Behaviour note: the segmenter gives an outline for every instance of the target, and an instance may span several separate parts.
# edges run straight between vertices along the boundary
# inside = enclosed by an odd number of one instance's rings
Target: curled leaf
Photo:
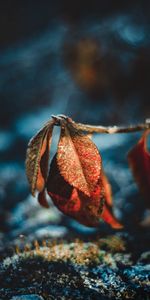
[[[147,138],[150,133],[150,130],[146,130],[137,144],[133,147],[128,154],[128,158],[129,164],[133,172],[133,174],[146,201],[146,204],[149,208],[150,206],[150,200],[149,202],[150,194],[150,154],[147,148]]]
[[[42,191],[45,185],[47,177],[48,170],[48,166],[49,150],[51,142],[53,126],[53,121],[50,121],[31,139],[28,145],[27,153],[26,158],[26,172],[29,183],[31,188],[31,192],[33,196],[35,195],[35,191]]]
[[[101,218],[110,225],[111,225],[111,227],[115,229],[119,229],[123,228],[123,225],[120,223],[118,221],[114,215],[111,209],[106,205],[104,205],[103,211],[101,215]]]
[[[46,197],[45,189],[43,189],[38,195],[38,200],[39,204],[45,208],[49,208],[49,205],[47,200]]]
[[[99,224],[100,218],[104,219],[108,223],[115,228],[120,228],[122,227],[113,215],[110,209],[106,207],[105,200],[105,189],[102,182],[101,178],[99,179],[97,184],[94,189],[89,196],[86,195],[82,192],[75,188],[65,181],[63,177],[60,173],[58,164],[55,156],[52,161],[48,178],[47,183],[47,191],[54,203],[58,208],[60,210],[65,214],[75,219],[80,223],[87,226],[92,227],[97,227]]]
[[[98,150],[94,143],[86,136],[82,134],[71,128],[64,127],[61,130],[60,140],[59,141],[57,155],[57,161],[60,173],[66,181],[72,186],[85,194],[85,195],[90,196],[92,191],[94,190],[97,184],[100,177],[101,165],[101,158],[99,154]]]
[[[65,181],[62,175],[60,174],[58,164],[55,156],[52,161],[48,178],[47,183],[47,190],[54,203],[58,208],[60,210],[65,214],[75,219],[79,222],[87,226],[98,226],[103,204],[103,191],[100,187],[99,182],[96,186],[94,191],[92,192],[90,197],[86,195],[82,192],[78,190]]]
[[[121,228],[122,226],[115,218],[112,212],[112,206],[111,187],[103,170],[101,170],[101,158],[97,148],[88,135],[84,135],[74,127],[74,123],[68,118],[68,119],[60,115],[58,119],[54,116],[52,121],[48,122],[32,139],[29,143],[27,152],[26,165],[26,170],[32,193],[34,195],[36,190],[39,192],[38,197],[39,204],[48,209],[49,205],[46,196],[46,190],[52,199],[55,205],[65,214],[75,219],[82,224],[92,227],[97,227],[101,218],[115,228]],[[57,152],[52,161],[48,176],[48,169],[49,153],[52,136],[53,125],[61,125],[61,133]]]
[[[108,206],[112,207],[112,191],[111,186],[108,180],[106,175],[105,174],[103,169],[102,171],[101,178],[103,186],[104,186],[105,192],[105,199]]]
[[[112,191],[111,186],[108,180],[106,175],[105,174],[103,169],[102,172],[101,179],[104,190],[104,196],[105,202],[101,216],[102,219],[110,225],[111,225],[111,227],[115,229],[119,229],[123,228],[123,225],[119,223],[115,216],[114,215],[112,209],[113,202],[112,201]]]

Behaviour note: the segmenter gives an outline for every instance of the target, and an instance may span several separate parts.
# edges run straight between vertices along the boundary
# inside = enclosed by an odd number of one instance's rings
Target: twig
[[[56,116],[52,116],[52,117],[55,121],[56,122],[55,125],[60,125],[61,122],[59,121],[64,120],[69,123],[77,130],[85,131],[91,133],[106,133],[110,134],[119,133],[128,133],[140,131],[148,129],[150,129],[150,119],[148,119],[144,122],[146,123],[141,124],[126,126],[120,127],[122,126],[107,126],[109,127],[102,126],[95,126],[87,124],[77,123],[75,122],[70,118],[64,115],[60,115]]]
[[[110,134],[119,133],[128,133],[140,131],[150,128],[150,124],[144,123],[146,124],[131,125],[127,127],[113,126],[106,127],[102,126],[95,126],[78,123],[75,123],[74,126],[76,129],[84,131],[91,133],[106,133]]]

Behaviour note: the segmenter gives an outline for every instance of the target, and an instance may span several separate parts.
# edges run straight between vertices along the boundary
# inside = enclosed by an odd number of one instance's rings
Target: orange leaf
[[[43,191],[38,194],[38,200],[39,204],[45,208],[49,208],[49,206],[48,202],[46,198],[45,192],[45,188]]]
[[[112,211],[112,193],[111,186],[105,174],[104,175],[104,171],[102,171],[102,184],[104,188],[104,194],[105,202],[103,210],[101,216],[102,219],[110,225],[111,225],[111,227],[116,229],[120,229],[124,226],[118,222],[114,215]]]
[[[129,164],[133,172],[133,174],[146,201],[146,206],[147,204],[149,208],[150,206],[150,200],[149,202],[150,194],[150,154],[147,148],[147,138],[150,132],[150,130],[146,130],[139,141],[134,147],[128,154],[128,158]]]
[[[59,170],[61,174],[68,183],[72,186],[83,192],[85,195],[90,196],[92,191],[94,190],[97,184],[100,177],[101,165],[101,159],[97,148],[93,142],[86,136],[77,132],[75,129],[66,127],[61,129],[61,134],[59,144],[58,143],[57,159]]]
[[[119,229],[123,228],[123,225],[119,223],[115,217],[110,209],[105,205],[104,206],[103,211],[101,215],[101,218],[110,225],[111,225],[111,227],[115,229]]]
[[[112,207],[112,193],[111,186],[103,170],[102,169],[102,173],[101,177],[102,183],[104,187],[105,193],[105,199],[108,206]]]

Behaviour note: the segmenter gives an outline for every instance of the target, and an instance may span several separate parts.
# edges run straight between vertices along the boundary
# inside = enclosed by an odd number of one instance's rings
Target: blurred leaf
[[[150,194],[150,154],[147,148],[147,138],[150,132],[150,130],[146,130],[139,141],[134,147],[128,154],[128,158],[129,164],[133,172],[133,174],[138,184],[140,189],[144,196],[144,198],[146,201],[147,208],[148,207],[150,207],[150,200],[149,202]]]

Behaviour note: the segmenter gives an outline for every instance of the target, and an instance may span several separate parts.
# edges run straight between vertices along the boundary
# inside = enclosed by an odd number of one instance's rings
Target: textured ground
[[[149,230],[138,226],[134,232],[125,230],[118,232],[114,232],[108,227],[102,224],[98,230],[87,228],[61,215],[53,206],[48,210],[41,209],[31,196],[25,203],[19,204],[13,214],[12,224],[14,228],[8,239],[5,235],[1,241],[0,287],[1,299],[10,299],[14,296],[40,295],[44,299],[145,299],[149,299],[150,287],[150,263],[149,240]],[[23,298],[23,300],[30,299],[31,298]],[[22,298],[15,298],[18,300]]]
[[[24,251],[4,260],[0,269],[0,277],[1,287],[0,289],[1,299],[8,299],[15,295],[34,294],[40,295],[45,299],[122,299],[149,299],[150,287],[149,275],[150,269],[150,265],[145,265],[150,259],[150,252],[146,252],[140,256],[134,263],[131,254],[125,253],[125,244],[121,238],[111,236],[106,239],[100,239],[95,242],[82,242],[78,240],[69,243],[65,241],[61,242],[45,243],[41,247],[36,243],[34,250],[30,250],[29,244]]]

